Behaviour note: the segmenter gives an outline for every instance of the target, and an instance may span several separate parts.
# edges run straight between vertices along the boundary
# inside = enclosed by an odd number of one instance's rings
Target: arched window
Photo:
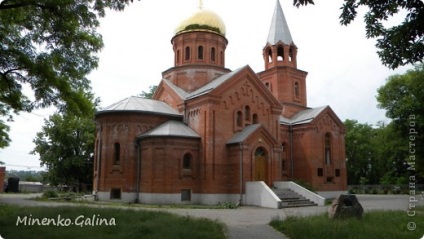
[[[184,153],[183,160],[183,169],[192,169],[192,155],[190,153],[186,153],[185,155]]]
[[[190,60],[190,53],[191,55],[190,47],[187,46],[185,49],[185,59],[186,61]]]
[[[271,63],[273,61],[272,58],[272,50],[270,49],[268,49],[268,63]]]
[[[325,163],[326,165],[330,165],[331,163],[331,137],[330,133],[326,133],[325,136]]]
[[[277,60],[279,61],[283,61],[284,59],[284,48],[281,46],[279,46],[277,50]]]
[[[117,141],[114,145],[114,164],[119,165],[120,163],[120,145]]]
[[[236,115],[237,126],[240,126],[240,128],[243,124],[243,116],[241,111],[238,111]]]
[[[221,60],[220,64],[223,65],[224,65],[224,55],[222,51],[220,53],[220,60]]]
[[[299,98],[299,83],[297,82],[295,82],[294,87],[294,91],[296,99],[297,98]]]
[[[257,124],[258,122],[258,115],[257,114],[253,114],[252,118],[252,122],[253,124]]]
[[[203,46],[198,46],[198,58],[199,60],[203,60],[203,54],[204,56],[203,50]]]
[[[180,50],[177,50],[177,51],[176,59],[177,57],[176,61],[178,65],[180,62]]]
[[[216,56],[216,51],[214,47],[212,47],[211,50],[211,62],[215,62],[216,58],[216,57],[215,54]]]
[[[250,120],[250,107],[249,106],[245,106],[244,114],[245,116],[245,120]]]
[[[295,50],[293,46],[291,46],[289,52],[289,60],[291,63],[294,59],[294,50]]]

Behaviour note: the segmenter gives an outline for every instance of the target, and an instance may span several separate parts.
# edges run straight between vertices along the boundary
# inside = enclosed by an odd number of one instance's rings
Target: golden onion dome
[[[193,31],[199,31],[197,30],[206,31],[210,31],[218,33],[225,36],[226,32],[225,24],[221,18],[215,13],[211,11],[207,10],[200,9],[199,11],[189,18],[183,21],[176,29],[176,35],[182,32]]]

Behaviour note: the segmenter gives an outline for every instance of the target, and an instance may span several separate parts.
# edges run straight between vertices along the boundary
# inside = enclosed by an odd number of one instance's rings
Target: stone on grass
[[[331,205],[328,209],[328,214],[330,218],[339,219],[349,218],[356,217],[357,219],[361,219],[364,211],[362,206],[359,202],[355,195],[340,195],[340,196],[334,199]]]

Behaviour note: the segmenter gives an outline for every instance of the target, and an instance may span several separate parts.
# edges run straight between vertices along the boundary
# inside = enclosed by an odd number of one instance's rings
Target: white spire
[[[286,44],[290,44],[293,42],[289,29],[288,25],[286,20],[280,3],[279,0],[277,0],[276,6],[274,12],[268,36],[267,43],[274,45],[279,41],[281,41]]]

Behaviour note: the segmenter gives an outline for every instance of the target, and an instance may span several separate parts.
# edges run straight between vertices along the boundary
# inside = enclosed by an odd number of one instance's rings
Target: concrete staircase
[[[302,196],[290,189],[286,189],[274,188],[272,190],[282,202],[282,206],[283,208],[296,207],[317,206],[317,204]]]

